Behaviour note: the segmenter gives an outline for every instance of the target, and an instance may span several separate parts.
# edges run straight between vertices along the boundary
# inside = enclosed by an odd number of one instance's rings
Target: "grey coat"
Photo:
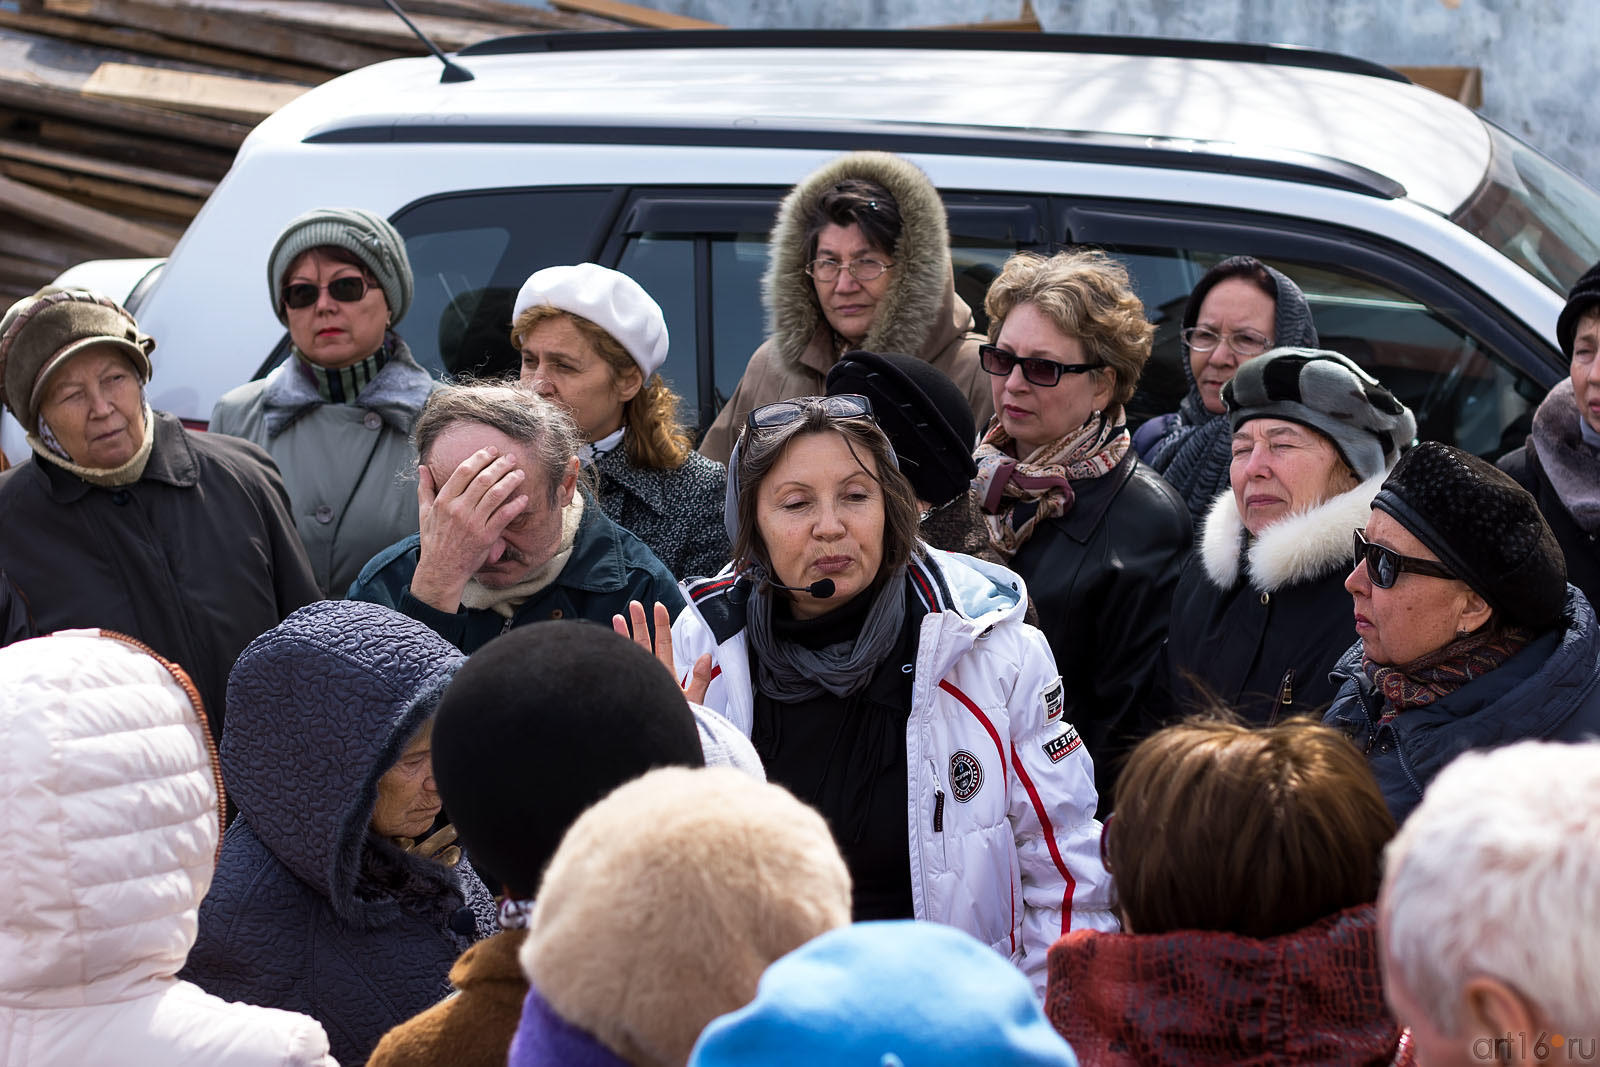
[[[595,463],[600,504],[607,517],[645,543],[676,578],[714,575],[728,562],[730,549],[723,519],[727,474],[725,465],[693,452],[678,470],[644,469],[631,463],[621,445],[601,455]]]
[[[325,404],[304,365],[292,357],[267,376],[234,389],[221,397],[212,413],[210,430],[243,438],[266,448],[282,473],[295,523],[324,596],[342,597],[367,561],[384,548],[418,530],[415,463],[409,436],[418,414],[437,383],[413,360],[405,343],[392,337],[393,355],[352,404]]]

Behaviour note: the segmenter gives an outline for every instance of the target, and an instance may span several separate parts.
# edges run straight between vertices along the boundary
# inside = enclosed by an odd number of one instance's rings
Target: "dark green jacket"
[[[610,627],[613,614],[626,614],[629,600],[639,600],[649,610],[656,600],[667,604],[674,618],[685,603],[673,577],[646,545],[610,520],[589,497],[568,562],[555,580],[520,606],[510,620],[491,610],[459,608],[455,613],[444,613],[411,596],[410,583],[419,559],[420,535],[413,535],[385,549],[365,565],[346,597],[388,606],[422,622],[468,654],[512,627],[549,619],[583,619]]]

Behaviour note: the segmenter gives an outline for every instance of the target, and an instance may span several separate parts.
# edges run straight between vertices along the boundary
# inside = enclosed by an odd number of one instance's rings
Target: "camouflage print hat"
[[[156,342],[140,331],[134,317],[112,299],[87,290],[47,288],[14,304],[0,320],[0,405],[10,410],[29,433],[38,432],[38,401],[49,378],[77,353],[97,345],[110,345],[125,354],[142,384],[149,382],[153,371],[150,356]]]

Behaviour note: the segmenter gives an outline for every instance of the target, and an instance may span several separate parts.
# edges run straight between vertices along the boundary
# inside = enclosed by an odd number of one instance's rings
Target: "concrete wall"
[[[1477,66],[1484,72],[1482,114],[1600,187],[1600,112],[1587,95],[1595,28],[1587,0],[1573,5],[1563,0],[1107,0],[1034,0],[1034,10],[1046,31],[1104,33],[1284,43],[1349,54],[1391,65]],[[635,1],[736,27],[835,28],[909,27],[1017,18],[1021,0],[656,0]]]

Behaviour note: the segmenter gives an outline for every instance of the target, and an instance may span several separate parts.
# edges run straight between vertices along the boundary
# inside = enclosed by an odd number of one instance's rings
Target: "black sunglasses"
[[[1034,357],[1019,357],[992,344],[979,345],[980,362],[983,370],[992,375],[1004,377],[1009,375],[1014,366],[1021,365],[1025,381],[1043,387],[1052,387],[1058,384],[1063,374],[1082,374],[1103,367],[1104,363],[1065,364],[1052,360]]]
[[[1455,574],[1437,562],[1403,555],[1383,546],[1370,543],[1365,539],[1359,528],[1353,532],[1354,540],[1354,567],[1366,561],[1369,579],[1376,588],[1391,589],[1403,571],[1425,576],[1447,579],[1458,578]]]
[[[335,301],[342,303],[356,303],[363,299],[369,289],[373,288],[362,275],[346,275],[331,281],[324,287],[308,282],[290,284],[283,289],[283,301],[289,309],[302,309],[316,304],[323,287]]]
[[[801,420],[814,408],[820,408],[829,418],[842,419],[868,417],[872,415],[871,401],[865,396],[858,394],[835,394],[837,395],[803,397],[768,404],[752,409],[747,418],[748,426],[753,429],[768,429],[786,425]]]

